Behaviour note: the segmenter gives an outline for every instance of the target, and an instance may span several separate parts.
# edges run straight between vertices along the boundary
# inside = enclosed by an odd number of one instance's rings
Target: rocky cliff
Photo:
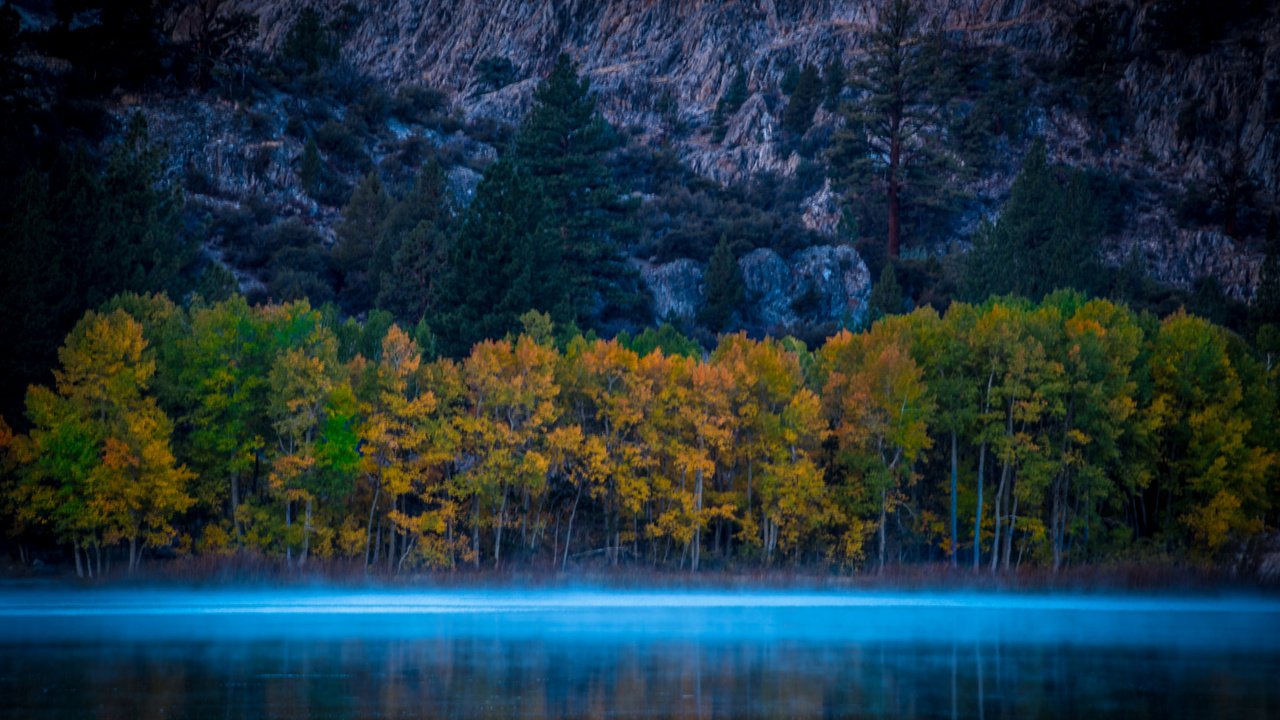
[[[573,55],[592,79],[608,119],[657,143],[670,143],[694,170],[722,182],[739,182],[764,172],[795,174],[801,160],[779,142],[778,121],[785,100],[777,87],[787,68],[803,63],[854,62],[862,55],[879,5],[865,0],[541,0],[421,0],[237,0],[260,18],[260,46],[274,49],[302,7],[314,7],[332,16],[346,6],[354,20],[342,48],[345,58],[390,85],[424,85],[443,90],[467,117],[517,121],[527,106],[533,87],[561,50]],[[1257,278],[1258,243],[1174,220],[1179,196],[1217,181],[1227,157],[1234,157],[1266,204],[1275,202],[1280,176],[1280,5],[1256,2],[1246,24],[1224,30],[1207,46],[1188,51],[1161,49],[1150,30],[1166,3],[1126,0],[1103,4],[1081,0],[924,0],[924,22],[973,47],[1011,50],[1026,72],[1056,66],[1080,44],[1079,27],[1089,12],[1101,19],[1113,65],[1091,71],[1119,92],[1123,128],[1118,132],[1048,100],[1049,92],[1037,92],[1031,121],[1059,161],[1117,174],[1134,182],[1136,198],[1123,227],[1111,239],[1113,257],[1129,257],[1135,248],[1154,278],[1185,289],[1203,274],[1216,277],[1233,296],[1247,299]],[[745,68],[750,97],[729,121],[724,141],[715,144],[704,130],[736,67]],[[990,212],[1007,190],[1017,158],[1010,158],[1009,171],[982,178],[972,188],[981,212]],[[509,59],[516,70],[510,83],[496,89],[482,81],[476,66],[492,57]],[[806,223],[830,235],[838,217],[827,194],[812,197]],[[813,133],[829,132],[837,118],[820,110]],[[1196,119],[1207,119],[1228,132],[1194,133]]]

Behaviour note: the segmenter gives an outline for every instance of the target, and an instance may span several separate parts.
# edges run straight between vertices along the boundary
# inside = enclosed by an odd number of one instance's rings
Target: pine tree
[[[723,140],[727,131],[727,123],[729,118],[738,111],[749,96],[746,73],[740,64],[736,69],[728,87],[717,103],[712,122],[712,131],[713,141],[718,143]]]
[[[904,218],[909,211],[921,215],[946,211],[954,202],[954,183],[948,182],[955,169],[946,150],[938,104],[932,91],[936,84],[938,39],[922,34],[913,0],[889,0],[873,33],[867,57],[857,65],[852,84],[861,91],[859,101],[848,104],[844,114],[845,125],[833,140],[828,158],[833,185],[849,196],[850,204],[883,211],[887,257],[898,258],[904,233]]]
[[[375,265],[381,269],[377,301],[378,307],[391,311],[398,319],[407,323],[416,323],[424,313],[431,284],[442,270],[448,239],[448,229],[452,219],[452,209],[447,198],[443,168],[433,159],[422,168],[412,188],[392,209],[382,231],[383,235],[375,257]]]
[[[462,356],[479,340],[501,337],[519,327],[519,316],[531,308],[549,313],[559,323],[571,319],[569,267],[561,261],[561,242],[553,224],[546,188],[514,159],[503,159],[487,170],[448,253],[447,272],[430,290],[430,322],[438,336],[440,349],[445,355]]]
[[[343,212],[342,222],[336,228],[337,240],[332,252],[332,258],[343,279],[339,299],[348,311],[355,314],[371,308],[379,288],[381,268],[374,264],[376,252],[381,240],[391,201],[375,171],[368,174],[356,189]]]
[[[616,145],[615,133],[598,111],[588,78],[579,78],[576,66],[568,55],[562,54],[535,94],[535,104],[524,121],[515,140],[515,157],[523,169],[540,183],[546,195],[548,227],[558,236],[572,320],[590,328],[618,316],[637,316],[643,303],[637,274],[625,261],[622,241],[637,232],[632,222],[635,205],[616,187],[604,162],[606,153]]]
[[[299,176],[303,189],[309,195],[315,198],[319,195],[322,189],[322,177],[323,165],[314,139],[309,137],[305,144],[300,163]]]
[[[902,290],[897,280],[896,273],[892,263],[887,261],[882,271],[879,280],[875,283],[868,300],[868,309],[865,321],[870,324],[887,316],[898,314],[902,312],[904,303]]]
[[[1260,268],[1258,284],[1253,303],[1252,313],[1256,319],[1255,325],[1280,325],[1280,222],[1274,213],[1269,217],[1264,260]]]
[[[827,66],[824,74],[823,81],[824,90],[823,107],[830,112],[835,112],[839,109],[840,99],[847,81],[845,65],[838,59],[833,59]]]
[[[1043,141],[1033,144],[997,222],[978,230],[968,261],[964,281],[967,294],[978,301],[992,294],[1017,294],[1038,300],[1058,288],[1073,288],[1084,291],[1095,290],[1099,276],[1098,243],[1100,224],[1090,191],[1081,173],[1071,173],[1064,184],[1048,161]]]
[[[699,314],[699,320],[712,330],[723,330],[733,315],[741,306],[744,298],[745,288],[741,271],[732,249],[726,237],[722,236],[714,251],[709,263],[706,275],[706,303]]]
[[[814,114],[825,98],[822,80],[817,68],[811,64],[806,64],[800,73],[794,90],[783,113],[782,124],[783,128],[796,136],[800,136],[807,132],[812,123]]]

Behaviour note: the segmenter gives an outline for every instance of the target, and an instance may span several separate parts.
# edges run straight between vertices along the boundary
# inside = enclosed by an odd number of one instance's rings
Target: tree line
[[[1162,319],[1065,290],[1036,303],[1009,297],[885,317],[862,332],[842,331],[812,350],[796,340],[724,334],[710,353],[668,328],[610,339],[558,333],[548,314],[525,313],[521,333],[478,342],[459,360],[422,353],[425,330],[410,333],[377,314],[363,323],[300,302],[251,305],[241,298],[177,306],[162,295],[122,295],[85,314],[64,341],[53,386],[31,386],[26,399],[26,433],[0,426],[7,524],[20,543],[56,543],[70,552],[81,575],[100,574],[113,557],[135,569],[146,555],[257,553],[298,566],[333,557],[383,572],[470,567],[570,568],[590,564],[680,569],[800,566],[846,571],[917,562],[945,562],[1001,573],[1027,565],[1054,568],[1124,557],[1210,558],[1274,523],[1279,461],[1275,364],[1217,325],[1181,311]]]

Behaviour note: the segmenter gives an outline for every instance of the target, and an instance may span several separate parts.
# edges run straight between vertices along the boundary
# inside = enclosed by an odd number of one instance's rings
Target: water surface
[[[1280,718],[1280,603],[1273,599],[991,595],[594,591],[412,592],[290,591],[280,592],[48,590],[14,589],[0,592],[0,718],[133,718],[652,717],[657,718],[928,717],[1023,718],[1027,717]]]

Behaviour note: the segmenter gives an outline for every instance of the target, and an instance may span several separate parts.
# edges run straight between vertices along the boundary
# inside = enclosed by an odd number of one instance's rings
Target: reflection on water
[[[1053,601],[973,597],[918,603],[918,597],[877,596],[869,603],[832,596],[706,596],[572,596],[564,594],[477,596],[456,604],[457,596],[399,596],[365,605],[367,612],[341,612],[363,601],[342,596],[204,598],[91,594],[48,595],[0,594],[0,716],[30,718],[294,717],[301,718],[429,717],[455,718],[560,717],[786,718],[799,717],[1032,717],[1280,717],[1280,607],[1266,603],[1143,603],[1139,601]]]

